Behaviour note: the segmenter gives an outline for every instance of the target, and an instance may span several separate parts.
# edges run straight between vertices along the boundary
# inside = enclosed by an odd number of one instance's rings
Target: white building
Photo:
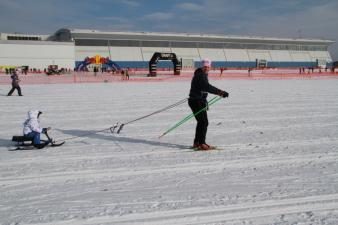
[[[73,42],[60,42],[48,41],[49,36],[43,35],[30,35],[12,34],[8,34],[0,33],[0,68],[13,67],[29,66],[32,70],[33,68],[42,70],[46,68],[50,65],[58,65],[59,68],[65,68],[74,69],[74,60],[75,50]]]
[[[94,30],[61,29],[51,36],[41,35],[0,34],[0,66],[18,66],[27,65],[31,68],[44,69],[53,64],[66,68],[73,68],[86,58],[98,56],[110,59],[122,67],[128,67],[147,68],[149,60],[155,52],[169,52],[174,53],[182,60],[183,66],[197,66],[202,58],[211,58],[214,67],[256,67],[259,62],[266,62],[268,67],[302,67],[325,66],[333,62],[328,51],[328,46],[335,43],[331,40],[309,39],[275,38],[263,37],[207,35],[139,32],[106,32]],[[172,63],[164,62],[159,62],[158,67],[168,67]]]

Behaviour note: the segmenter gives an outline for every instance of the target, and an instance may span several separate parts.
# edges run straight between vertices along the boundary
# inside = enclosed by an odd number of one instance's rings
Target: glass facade
[[[197,48],[234,49],[247,49],[270,50],[282,50],[305,51],[327,51],[327,46],[325,45],[294,44],[258,43],[222,42],[212,42],[190,41],[161,41],[153,40],[155,41],[145,40],[118,40],[96,39],[75,39],[75,46],[112,46],[135,47],[162,47],[166,48],[170,47],[175,48]]]

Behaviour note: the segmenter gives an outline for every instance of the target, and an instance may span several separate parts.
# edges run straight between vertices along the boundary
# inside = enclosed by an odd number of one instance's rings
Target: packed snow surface
[[[23,97],[6,97],[9,87],[0,85],[0,225],[18,224],[74,225],[143,224],[151,225],[170,224],[338,224],[338,79],[327,79],[245,80],[210,80],[212,84],[229,92],[231,97],[219,101],[210,107],[207,142],[221,149],[213,151],[194,151],[188,147],[192,145],[196,122],[192,119],[159,140],[161,134],[181,119],[191,113],[187,103],[159,114],[126,125],[120,134],[111,134],[108,130],[87,136],[83,135],[108,128],[118,122],[124,123],[158,110],[187,97],[191,81],[171,82],[125,82],[84,84],[22,85]],[[68,139],[65,146],[35,150],[9,151],[14,149],[11,137],[22,133],[22,125],[30,108],[42,110],[41,123],[43,127],[52,126],[51,136],[57,140]]]

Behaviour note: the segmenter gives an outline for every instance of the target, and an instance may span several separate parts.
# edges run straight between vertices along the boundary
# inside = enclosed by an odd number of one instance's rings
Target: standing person
[[[28,137],[33,139],[33,144],[36,148],[40,148],[39,149],[44,147],[50,143],[49,141],[44,142],[46,143],[41,143],[40,138],[40,134],[43,133],[47,134],[47,131],[51,129],[50,127],[46,128],[41,128],[39,122],[39,118],[42,113],[41,111],[37,110],[30,110],[28,113],[28,117],[25,121],[24,124],[23,133],[25,137]]]
[[[220,76],[222,76],[224,69],[224,67],[221,67],[220,70],[221,74],[220,72]]]
[[[248,71],[248,75],[250,78],[251,74],[251,70],[252,70],[249,66]]]
[[[122,80],[125,80],[125,70],[122,70],[121,72],[121,76]]]
[[[129,80],[129,67],[127,67],[127,69],[125,71],[125,75],[127,80]]]
[[[17,91],[19,96],[23,96],[21,92],[21,89],[19,85],[20,80],[16,70],[13,70],[11,77],[12,81],[12,89],[9,91],[8,96],[11,96],[16,88]]]
[[[202,67],[197,69],[194,73],[194,75],[192,79],[190,92],[188,102],[189,106],[194,114],[203,108],[207,107],[208,102],[207,101],[207,97],[208,93],[218,95],[225,98],[229,96],[228,93],[213,86],[209,84],[208,77],[208,73],[210,69],[211,65],[211,61],[208,59],[204,59],[202,62]],[[197,123],[194,141],[193,144],[193,148],[196,148],[200,150],[209,150],[215,147],[206,144],[206,137],[208,124],[208,120],[207,111],[205,110],[195,116]]]

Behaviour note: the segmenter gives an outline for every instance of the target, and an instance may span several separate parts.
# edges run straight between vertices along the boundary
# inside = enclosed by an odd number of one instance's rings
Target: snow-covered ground
[[[81,136],[87,133],[108,128],[117,122],[126,122],[155,111],[187,97],[190,86],[190,81],[172,82],[129,82],[85,84],[30,85],[22,86],[24,97],[6,97],[9,87],[0,85],[0,224],[6,225],[13,224],[77,225],[140,224],[154,225],[167,224],[338,224],[338,79],[288,80],[212,80],[212,84],[229,92],[230,98],[219,101],[210,108],[207,143],[219,146],[223,150],[203,152],[195,152],[188,148],[192,144],[196,122],[192,120],[160,139],[157,137],[191,111],[186,104],[125,126],[120,134],[105,132],[69,140],[62,147],[39,150],[11,151],[11,136],[21,134],[21,126],[29,109],[39,109],[44,112],[40,121],[44,127],[52,126],[51,136],[59,140]]]

